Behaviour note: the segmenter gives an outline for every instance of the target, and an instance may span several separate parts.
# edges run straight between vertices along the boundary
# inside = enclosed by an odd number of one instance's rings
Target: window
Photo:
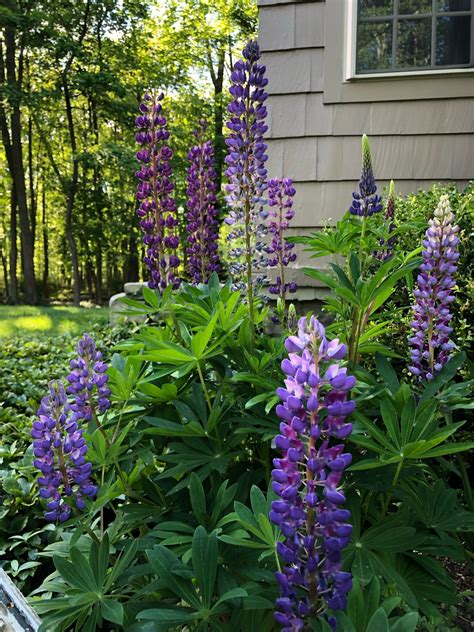
[[[356,73],[359,74],[415,71],[470,67],[474,66],[473,41],[473,0],[357,0],[357,36]]]

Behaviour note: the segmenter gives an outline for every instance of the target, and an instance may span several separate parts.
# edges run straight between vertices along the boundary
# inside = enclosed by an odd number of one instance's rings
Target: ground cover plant
[[[474,516],[465,455],[474,445],[465,431],[473,383],[470,364],[453,317],[459,271],[471,265],[465,239],[470,219],[460,226],[448,194],[433,195],[423,213],[398,217],[394,186],[385,201],[377,189],[367,137],[362,140],[362,177],[344,218],[334,227],[303,238],[285,239],[297,187],[266,170],[266,78],[256,42],[250,42],[233,68],[228,127],[228,260],[221,262],[207,242],[216,235],[212,154],[206,147],[202,123],[189,156],[189,259],[181,262],[176,253],[176,211],[170,162],[172,141],[160,92],[145,93],[138,117],[138,214],[150,280],[142,299],[124,299],[130,314],[144,316],[145,322],[115,342],[84,334],[68,357],[69,364],[52,368],[36,415],[30,426],[31,444],[21,457],[29,497],[17,516],[34,521],[34,529],[13,536],[28,559],[15,570],[43,619],[42,630],[219,631],[412,632],[424,625],[443,625],[446,606],[458,607],[464,596],[449,573],[450,564],[469,561]],[[314,314],[299,315],[289,301],[293,243],[332,260],[328,270],[310,266],[304,271],[332,289],[324,305],[326,328]],[[265,288],[273,288],[278,300],[276,308],[265,298]]]

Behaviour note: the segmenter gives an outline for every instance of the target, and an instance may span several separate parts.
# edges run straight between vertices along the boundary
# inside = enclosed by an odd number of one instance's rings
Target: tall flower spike
[[[388,238],[385,242],[384,238],[380,242],[381,250],[376,253],[375,254],[379,260],[385,261],[392,256],[395,239],[391,235],[395,229],[395,225],[394,221],[395,215],[395,185],[392,179],[390,183],[385,214],[385,222],[388,227]]]
[[[83,420],[88,421],[98,412],[103,414],[110,406],[110,391],[107,386],[109,377],[106,372],[108,367],[102,360],[102,353],[97,350],[95,342],[90,335],[84,334],[78,344],[77,351],[78,357],[72,360],[70,364],[72,371],[67,377],[69,384],[67,392],[76,396],[74,402],[71,406],[74,421]],[[93,392],[97,390],[97,398]]]
[[[370,145],[368,137],[364,134],[362,138],[362,169],[358,192],[353,192],[353,199],[352,204],[349,210],[351,214],[366,217],[370,216],[382,210],[381,196],[377,194],[377,188],[373,172]]]
[[[140,226],[144,234],[143,240],[146,250],[146,254],[143,260],[149,269],[151,278],[148,284],[150,288],[162,291],[169,285],[177,287],[180,283],[176,272],[180,262],[177,252],[180,243],[177,228],[179,222],[176,213],[176,205],[173,195],[173,188],[171,160],[173,153],[167,144],[170,134],[166,127],[167,120],[162,114],[162,105],[163,93],[154,92],[145,95],[140,107],[140,114],[136,119],[137,132],[136,141],[141,146],[136,155],[141,167],[136,173],[138,184],[136,196],[139,203],[137,214],[140,218]]]
[[[78,425],[74,415],[70,416],[70,410],[63,384],[56,382],[49,382],[49,394],[42,399],[37,418],[34,422],[31,434],[33,438],[34,464],[40,471],[38,479],[40,497],[47,499],[47,510],[44,517],[50,521],[66,521],[70,516],[72,508],[67,499],[74,500],[76,508],[80,510],[85,509],[85,499],[95,497],[98,488],[92,484],[90,477],[92,465],[85,460],[87,445],[82,435],[82,430]]]
[[[251,324],[253,327],[253,305],[254,297],[252,281],[252,269],[258,269],[265,264],[265,244],[260,241],[266,234],[265,226],[258,219],[263,216],[264,193],[267,187],[265,163],[267,159],[264,135],[268,128],[265,122],[267,111],[264,103],[268,96],[264,89],[268,82],[265,76],[265,66],[258,63],[260,58],[260,52],[257,42],[252,41],[247,44],[243,52],[244,59],[236,61],[231,76],[232,83],[230,90],[233,100],[228,107],[230,119],[227,123],[230,133],[227,139],[226,174],[229,180],[226,188],[227,200],[231,210],[225,222],[233,227],[228,239],[234,242],[234,247],[230,249],[229,256],[234,260],[229,267],[229,271],[234,281],[234,288],[247,291]]]
[[[216,174],[214,166],[214,149],[210,140],[205,141],[205,136],[207,125],[205,121],[200,121],[200,128],[194,133],[198,141],[197,145],[193,146],[188,154],[188,158],[191,163],[187,173],[188,186],[187,191],[187,221],[189,266],[193,284],[206,283],[213,272],[219,272],[221,268],[218,251],[218,228],[216,202]]]
[[[417,289],[413,292],[416,299],[414,307],[414,318],[411,324],[414,333],[409,339],[412,348],[410,372],[421,380],[431,380],[447,361],[454,346],[450,339],[453,329],[449,324],[452,318],[450,305],[454,299],[453,291],[459,255],[457,248],[459,241],[457,234],[460,227],[453,225],[454,216],[451,210],[448,195],[443,195],[428,226],[423,244],[423,262],[419,267],[420,272],[417,278]]]
[[[294,245],[287,242],[284,237],[284,233],[289,227],[290,220],[294,217],[293,198],[296,192],[291,179],[270,179],[268,183],[268,204],[270,208],[269,215],[270,219],[267,231],[272,234],[272,239],[268,248],[269,258],[267,266],[277,268],[276,284],[269,287],[269,292],[285,300],[287,292],[292,293],[298,288],[296,282],[285,282],[285,268],[297,258],[296,253],[293,252]]]
[[[298,335],[288,336],[285,345],[289,355],[282,363],[282,369],[286,375],[285,388],[276,389],[282,402],[275,410],[281,419],[280,432],[275,439],[275,447],[282,452],[282,457],[274,459],[273,489],[280,498],[272,503],[270,518],[280,529],[285,539],[277,544],[277,551],[285,566],[276,575],[280,588],[275,617],[285,632],[301,632],[305,629],[308,618],[324,615],[331,626],[335,627],[335,619],[327,611],[345,609],[352,581],[350,573],[342,571],[342,550],[348,543],[352,529],[349,510],[341,508],[346,499],[340,487],[343,471],[351,463],[351,454],[345,453],[342,441],[351,433],[353,425],[344,421],[355,410],[355,403],[347,398],[356,380],[338,363],[346,355],[346,347],[337,340],[326,340],[324,328],[313,315],[309,320],[303,316],[298,322]]]

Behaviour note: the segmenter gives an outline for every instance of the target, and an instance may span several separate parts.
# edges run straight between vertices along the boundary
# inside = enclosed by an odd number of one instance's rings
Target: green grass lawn
[[[25,336],[41,336],[50,337],[59,334],[70,333],[74,335],[84,333],[90,325],[99,324],[105,324],[108,320],[109,315],[108,308],[94,308],[58,306],[47,307],[25,306],[0,306],[0,338],[5,338],[17,335]]]

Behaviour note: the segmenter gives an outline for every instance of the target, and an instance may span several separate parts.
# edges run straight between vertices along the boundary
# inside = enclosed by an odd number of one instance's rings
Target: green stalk
[[[393,489],[396,485],[403,466],[404,460],[404,459],[402,458],[399,463],[396,470],[392,483],[392,487]],[[382,513],[382,517],[385,517],[386,513],[387,513],[389,504],[393,494],[393,492],[389,492],[385,501]]]

